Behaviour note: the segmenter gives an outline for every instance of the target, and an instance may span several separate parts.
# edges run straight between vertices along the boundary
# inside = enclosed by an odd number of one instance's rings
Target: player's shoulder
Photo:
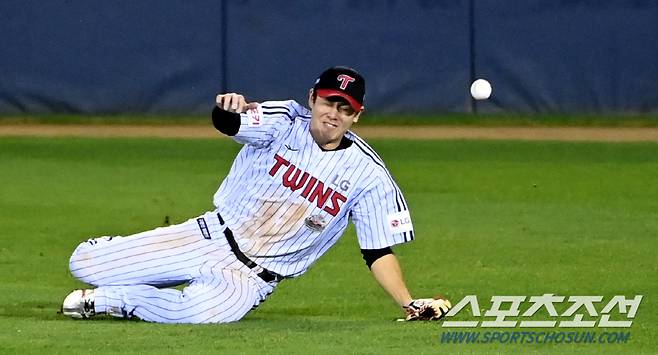
[[[286,100],[282,101],[267,101],[260,103],[261,108],[264,114],[269,115],[282,115],[293,121],[297,119],[306,119],[310,118],[310,111],[306,108],[294,100]]]
[[[373,172],[380,173],[387,175],[388,174],[388,170],[383,160],[377,152],[362,138],[352,131],[348,131],[345,136],[352,141],[352,146],[354,153],[360,157],[363,164],[367,165],[371,168]]]

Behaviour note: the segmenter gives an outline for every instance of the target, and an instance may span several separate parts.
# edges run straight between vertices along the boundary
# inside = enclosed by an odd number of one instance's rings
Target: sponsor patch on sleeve
[[[413,231],[413,227],[410,216],[409,211],[403,211],[387,215],[387,220],[389,228],[392,234],[400,233],[409,232]]]
[[[263,111],[261,105],[258,105],[256,108],[250,109],[245,112],[245,113],[247,117],[247,123],[249,127],[257,127],[262,125],[263,123]]]

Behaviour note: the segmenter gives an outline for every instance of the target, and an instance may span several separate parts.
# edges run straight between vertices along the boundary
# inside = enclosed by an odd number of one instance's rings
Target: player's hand
[[[237,113],[242,113],[250,109],[258,107],[258,102],[247,103],[243,95],[235,93],[228,93],[226,94],[220,94],[216,96],[216,103],[218,107],[226,111]]]
[[[430,320],[439,320],[446,315],[452,306],[449,300],[438,297],[434,299],[429,298],[425,299],[417,299],[412,301],[409,305],[403,306],[406,315],[405,321]]]

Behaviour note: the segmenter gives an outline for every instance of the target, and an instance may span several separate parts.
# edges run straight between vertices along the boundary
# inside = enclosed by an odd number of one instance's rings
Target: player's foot
[[[72,292],[64,299],[62,307],[62,314],[73,318],[82,319],[88,318],[96,315],[94,304],[94,289],[80,289]]]

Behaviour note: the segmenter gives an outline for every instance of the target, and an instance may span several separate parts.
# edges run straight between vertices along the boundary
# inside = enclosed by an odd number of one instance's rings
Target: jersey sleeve
[[[293,100],[287,101],[269,101],[259,104],[257,108],[248,110],[244,113],[240,114],[240,124],[238,132],[232,138],[239,143],[244,144],[248,144],[259,148],[268,146],[280,136],[292,127],[292,124],[296,117],[304,114],[305,109]]]
[[[408,208],[400,190],[391,177],[387,176],[376,180],[374,184],[360,197],[351,210],[351,216],[356,229],[359,244],[361,249],[380,249],[407,242],[414,239],[413,227]]]

